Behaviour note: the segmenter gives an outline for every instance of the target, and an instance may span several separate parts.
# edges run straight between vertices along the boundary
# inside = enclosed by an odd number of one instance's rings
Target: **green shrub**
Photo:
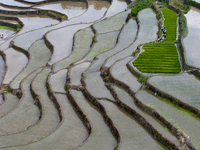
[[[68,91],[71,87],[71,85],[69,84],[68,85],[67,83],[66,88]]]
[[[146,8],[150,6],[152,2],[152,0],[140,0],[139,2],[135,4],[133,8],[131,10],[131,16],[128,17],[130,17],[135,16],[135,18],[140,10],[141,12],[141,10]]]
[[[3,91],[4,95],[5,94],[9,92],[6,90]]]
[[[190,5],[200,9],[200,3],[197,2],[192,0],[189,0],[189,3]]]

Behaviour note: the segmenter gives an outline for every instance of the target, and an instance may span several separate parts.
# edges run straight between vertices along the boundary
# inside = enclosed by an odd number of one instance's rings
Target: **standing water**
[[[183,40],[185,48],[186,54],[186,59],[188,64],[196,67],[200,68],[200,59],[199,61],[200,53],[199,49],[200,45],[199,41],[200,39],[200,10],[196,8],[192,7],[191,6],[191,10],[185,16],[187,19],[188,30],[188,34],[186,38],[184,39]]]
[[[3,59],[1,55],[0,57],[0,84],[2,81],[4,76],[5,70],[5,64]]]
[[[3,97],[3,95],[0,95],[0,105],[4,102]]]

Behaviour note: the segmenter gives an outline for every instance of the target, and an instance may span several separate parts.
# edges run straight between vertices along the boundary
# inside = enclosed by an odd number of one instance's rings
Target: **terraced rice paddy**
[[[80,15],[86,11],[87,5],[85,2],[80,2],[76,1],[78,2],[66,1],[63,1],[59,2],[53,2],[46,4],[39,5],[33,8],[38,8],[44,10],[51,10],[62,13],[68,16],[68,19],[71,19],[72,18]]]
[[[6,28],[3,26],[1,26],[0,29],[0,34],[3,34],[4,36],[4,38],[6,38],[14,34],[15,32],[15,31],[11,29],[13,28]],[[1,40],[3,40],[2,38]]]
[[[156,76],[149,79],[149,83],[156,87],[157,88],[173,96],[182,101],[200,109],[199,96],[199,79],[197,79],[194,75],[186,73],[184,73],[179,75],[173,76]]]
[[[191,113],[172,104],[168,102],[164,99],[159,97],[155,97],[151,95],[148,91],[142,91],[138,93],[137,96],[142,102],[149,106],[153,108],[157,111],[169,121],[178,128],[184,131],[189,135],[189,140],[191,137],[191,141],[198,150],[200,148],[199,137],[199,122],[199,118],[194,115]]]
[[[5,64],[3,59],[0,55],[0,84],[2,82],[5,72]]]
[[[10,48],[4,51],[4,52],[6,56],[6,61],[7,69],[3,82],[3,84],[9,84],[9,83],[16,75],[20,73],[21,70],[24,69],[28,61],[28,58],[23,53],[16,51],[12,48]]]
[[[200,123],[199,81],[197,77],[190,73],[195,71],[188,70],[178,75],[168,75],[164,73],[178,73],[182,70],[180,65],[178,51],[175,45],[177,34],[177,14],[167,9],[162,9],[165,19],[164,24],[167,28],[167,38],[160,43],[156,43],[160,20],[156,18],[156,13],[150,8],[142,9],[136,17],[127,19],[132,9],[128,9],[128,4],[125,0],[101,1],[62,1],[50,2],[45,0],[0,0],[0,11],[5,13],[0,16],[17,17],[13,19],[0,19],[6,23],[19,24],[23,23],[23,27],[16,32],[6,28],[0,28],[0,33],[5,35],[0,41],[0,149],[17,150],[33,150],[37,149],[46,150],[78,150],[111,150],[160,150],[164,149],[181,150],[196,150],[200,149],[199,127]],[[163,73],[162,75],[147,74],[150,78],[145,77],[143,72],[152,73]],[[40,9],[42,15],[32,13]],[[63,21],[62,14],[67,15],[68,19]],[[129,65],[135,59],[133,63],[138,69]],[[29,15],[15,15],[20,12]],[[141,46],[144,52],[138,53]],[[175,101],[172,104],[167,98]],[[50,11],[53,16],[48,14]]]
[[[167,29],[166,34],[167,37],[160,43],[146,44],[141,48],[145,50],[133,61],[133,65],[137,67],[137,69],[141,71],[141,72],[150,73],[179,73],[181,70],[177,49],[174,42],[176,39],[176,34],[177,26],[176,21],[177,23],[177,17],[176,13],[168,9],[162,9],[163,14],[165,19],[164,21],[164,25]]]

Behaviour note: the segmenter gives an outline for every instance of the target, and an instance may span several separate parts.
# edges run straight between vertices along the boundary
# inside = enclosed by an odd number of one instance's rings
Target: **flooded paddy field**
[[[137,98],[144,103],[149,106],[153,108],[157,111],[175,126],[180,129],[186,132],[191,140],[192,144],[198,149],[200,148],[199,137],[199,132],[200,118],[189,112],[183,109],[182,109],[160,97],[156,97],[151,94],[147,91],[142,91],[137,94]]]
[[[191,6],[191,10],[185,15],[187,19],[188,30],[188,34],[183,40],[185,48],[186,56],[186,60],[189,65],[194,66],[198,68],[200,68],[200,63],[199,58],[200,54],[198,48],[199,50],[199,42],[198,42],[200,38],[199,31],[200,33],[200,25],[199,27],[200,21],[200,10],[196,8],[192,7]]]
[[[149,83],[156,87],[162,91],[167,93],[186,103],[191,105],[199,109],[200,109],[199,92],[199,88],[200,84],[199,79],[194,76],[194,75],[186,73],[184,73],[179,75],[173,76],[156,76],[149,79]]]
[[[36,8],[44,10],[51,10],[62,13],[68,16],[68,19],[70,19],[74,17],[78,16],[84,13],[87,9],[87,4],[85,2],[71,1],[61,1],[57,2],[53,2],[45,4],[39,5],[33,8]]]
[[[180,150],[200,150],[199,136],[200,120],[200,111],[198,67],[199,63],[198,56],[199,33],[198,26],[199,9],[192,7],[190,11],[185,15],[187,19],[188,35],[183,40],[185,53],[178,54],[181,63],[184,54],[188,64],[196,68],[189,67],[181,68],[181,74],[145,74],[129,66],[140,54],[141,46],[155,43],[160,36],[162,24],[164,19],[166,24],[170,24],[170,17],[166,19],[158,14],[162,7],[168,7],[160,2],[140,11],[132,17],[134,10],[129,9],[129,2],[124,0],[102,1],[69,1],[65,0],[59,1],[39,0],[0,0],[1,21],[6,23],[0,29],[0,35],[5,35],[0,40],[0,149],[17,150],[33,150],[38,149],[61,150],[68,149],[78,150],[161,150],[165,149]],[[174,98],[196,110],[196,114],[168,100],[170,96]],[[180,47],[178,38],[172,44],[176,43]],[[162,54],[166,53],[161,45]],[[169,95],[165,99],[163,95]],[[169,26],[166,31],[170,31]],[[173,53],[171,58],[175,57]],[[145,63],[141,64],[145,67]]]
[[[2,57],[0,55],[0,84],[2,82],[5,72],[5,63]]]

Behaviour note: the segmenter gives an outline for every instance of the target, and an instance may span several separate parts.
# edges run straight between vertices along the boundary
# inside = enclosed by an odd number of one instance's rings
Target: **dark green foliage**
[[[189,3],[190,5],[200,9],[200,3],[197,2],[192,0],[189,0]]]
[[[161,43],[147,44],[143,46],[144,52],[140,54],[136,60],[133,63],[140,71],[150,73],[178,73],[181,71],[180,62],[179,62],[177,49],[174,43],[176,39],[176,34],[177,26],[176,21],[177,23],[177,17],[176,13],[168,9],[162,9],[163,14],[165,18],[164,24],[167,29],[167,33],[166,31],[167,38],[163,41]]]
[[[21,29],[21,25],[17,24],[17,28],[18,30]]]
[[[66,88],[68,91],[71,87],[71,85],[69,84],[68,85],[67,83]]]
[[[176,2],[173,4],[178,8],[184,11],[185,14],[189,12],[188,11],[190,10],[190,7],[189,6],[185,6]]]
[[[133,16],[137,16],[138,12],[143,9],[149,7],[151,4],[152,0],[140,0],[139,2],[135,4],[133,8],[131,10],[131,15]]]
[[[182,14],[180,16],[180,21],[181,23],[180,28],[181,38],[185,38],[186,37],[188,32],[187,25],[187,21],[186,17]]]

